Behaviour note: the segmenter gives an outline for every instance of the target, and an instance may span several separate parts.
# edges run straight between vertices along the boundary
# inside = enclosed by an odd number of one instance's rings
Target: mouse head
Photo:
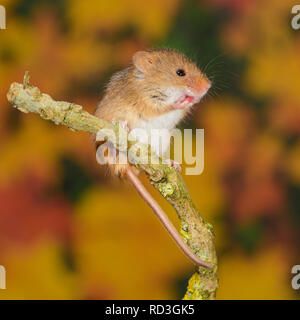
[[[207,92],[211,86],[211,84],[207,77],[203,74],[199,68],[183,54],[174,50],[162,49],[157,50],[143,51],[136,52],[133,57],[133,64],[136,70],[136,78],[139,83],[139,90],[142,90],[155,105],[166,108],[170,106],[175,109],[185,109],[200,101],[200,100]]]

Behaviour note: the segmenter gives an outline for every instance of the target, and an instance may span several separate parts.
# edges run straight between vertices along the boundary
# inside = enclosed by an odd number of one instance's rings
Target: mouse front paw
[[[182,172],[180,171],[182,170],[180,164],[174,160],[170,159],[164,159],[163,162],[171,166],[172,167],[174,167],[178,172]]]
[[[120,121],[119,124],[121,127],[127,131],[127,133],[131,133],[129,132],[131,131],[128,125],[127,121]]]

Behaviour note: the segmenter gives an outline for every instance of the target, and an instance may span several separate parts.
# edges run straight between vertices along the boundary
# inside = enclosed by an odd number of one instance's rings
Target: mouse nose
[[[189,82],[189,86],[192,90],[194,92],[197,94],[201,94],[205,93],[209,90],[211,86],[211,82],[204,76],[203,77],[199,77],[191,78]]]

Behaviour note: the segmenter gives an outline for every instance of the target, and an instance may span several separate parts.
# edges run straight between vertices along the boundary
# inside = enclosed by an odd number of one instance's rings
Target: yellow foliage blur
[[[299,294],[290,288],[291,266],[299,262],[300,126],[300,31],[291,30],[291,2],[279,0],[210,1],[168,0],[142,1],[135,0],[39,1],[8,0],[0,2],[7,8],[7,29],[0,31],[0,262],[7,269],[7,290],[0,290],[0,299],[179,299],[183,297],[189,276],[195,271],[193,266],[170,239],[157,219],[130,185],[110,178],[104,169],[96,164],[94,148],[87,134],[75,133],[41,119],[36,115],[21,113],[7,103],[6,92],[13,81],[21,81],[25,71],[30,70],[31,82],[56,99],[82,104],[90,112],[94,111],[111,74],[129,65],[134,51],[159,46],[170,46],[186,52],[202,61],[206,55],[210,60],[205,69],[213,80],[212,95],[203,100],[182,128],[205,128],[204,172],[200,175],[184,177],[189,192],[204,219],[213,225],[219,262],[220,289],[217,294],[217,299],[299,299]],[[147,179],[142,175],[143,181],[177,227],[179,222],[175,211],[147,183]]]
[[[296,299],[297,297],[294,290],[286,285],[291,281],[291,275],[287,274],[286,256],[281,248],[270,248],[266,247],[257,252],[254,257],[248,256],[239,251],[234,251],[222,259],[220,263],[219,275],[220,281],[220,287],[218,293],[218,299],[222,299],[243,300],[248,299],[267,300]]]

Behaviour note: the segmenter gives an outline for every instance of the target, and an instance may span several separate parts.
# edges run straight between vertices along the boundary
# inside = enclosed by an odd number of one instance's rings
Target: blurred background
[[[96,165],[94,149],[87,133],[75,133],[46,121],[36,115],[19,113],[7,102],[6,93],[12,81],[21,82],[25,71],[30,70],[31,82],[57,100],[71,101],[82,105],[92,113],[101,97],[105,84],[114,72],[128,66],[135,51],[152,47],[171,47],[183,51],[202,67],[213,81],[213,88],[182,128],[205,128],[205,169],[201,176],[184,176],[190,193],[203,217],[214,225],[219,263],[220,288],[217,293],[217,299],[299,299],[299,292],[291,288],[291,266],[300,263],[300,41],[300,32],[291,28],[291,9],[295,2],[278,0],[205,0],[201,1],[159,0],[146,1],[134,0],[1,0],[7,11],[7,29],[0,32],[0,264],[5,266],[7,274],[7,290],[0,290],[0,299],[179,299],[183,297],[188,280],[195,269],[171,240],[158,221],[130,185],[109,178],[104,169]],[[178,224],[177,217],[171,207],[150,187],[149,189],[167,211],[174,222]]]

